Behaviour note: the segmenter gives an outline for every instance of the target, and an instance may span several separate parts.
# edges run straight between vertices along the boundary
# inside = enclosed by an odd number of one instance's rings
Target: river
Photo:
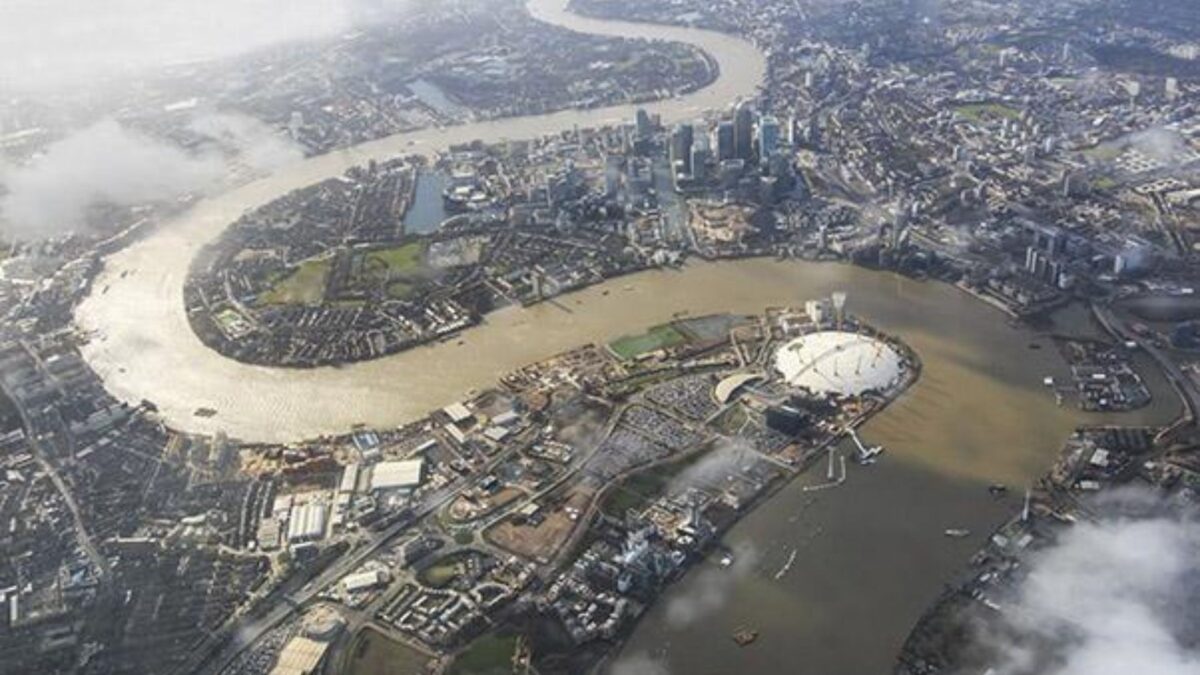
[[[866,443],[883,445],[887,450],[879,464],[864,468],[850,466],[848,483],[831,491],[805,492],[802,486],[826,481],[824,470],[812,470],[735,525],[724,541],[750,563],[734,574],[707,564],[696,568],[653,606],[621,653],[614,675],[664,673],[711,675],[733,672],[868,675],[889,673],[908,631],[949,580],[961,573],[992,530],[1019,508],[1022,488],[1045,473],[1066,437],[1080,424],[1165,424],[1181,413],[1180,400],[1146,356],[1136,360],[1155,397],[1150,407],[1126,414],[1086,414],[1072,407],[1058,407],[1040,380],[1048,374],[1065,383],[1068,374],[1049,337],[1051,333],[1093,337],[1099,333],[1083,307],[1072,306],[1055,315],[1053,324],[1040,331],[1010,325],[1000,313],[950,286],[843,267],[807,266],[773,262],[754,263],[731,274],[748,278],[741,292],[753,297],[753,288],[787,284],[767,295],[806,294],[840,287],[849,290],[848,306],[885,331],[902,337],[923,359],[922,377],[912,388],[865,425],[862,435]],[[741,625],[762,631],[758,643],[741,649],[729,637]],[[997,481],[1013,488],[1005,499],[993,500],[986,488]],[[969,538],[952,540],[942,535],[945,528],[969,528]],[[781,578],[775,578],[795,550],[795,561]]]
[[[298,163],[257,182],[202,202],[183,216],[109,259],[93,294],[79,307],[76,319],[96,336],[82,351],[112,392],[126,401],[153,400],[170,426],[194,432],[223,431],[247,441],[290,441],[344,431],[357,422],[382,427],[403,423],[493,383],[503,372],[586,342],[602,341],[667,320],[676,312],[760,312],[767,306],[799,303],[838,290],[849,291],[849,309],[910,344],[924,361],[922,377],[908,392],[865,427],[864,438],[888,448],[882,462],[870,468],[852,469],[846,486],[819,493],[803,492],[802,483],[824,481],[824,474],[803,477],[739,523],[726,537],[742,558],[739,573],[701,566],[668,591],[637,628],[613,672],[729,673],[736,672],[886,673],[907,630],[949,577],[961,569],[986,532],[1016,507],[1014,501],[994,502],[984,488],[993,481],[1022,486],[1045,470],[1066,435],[1079,423],[1107,420],[1162,423],[1176,414],[1179,404],[1157,373],[1150,378],[1156,402],[1142,412],[1107,418],[1058,407],[1040,383],[1046,374],[1064,378],[1067,371],[1044,333],[1010,325],[1003,315],[951,287],[843,265],[759,260],[691,264],[679,271],[650,271],[618,279],[530,308],[506,308],[454,340],[339,369],[288,370],[249,366],[221,357],[194,337],[183,311],[182,287],[191,256],[245,210],[367,160],[415,150],[429,152],[459,141],[526,137],[632,117],[631,107],[515,119],[400,135]],[[709,32],[583,19],[563,12],[564,0],[532,0],[531,11],[551,23],[599,34],[679,40],[702,47],[722,65],[719,81],[691,96],[647,106],[670,122],[753,93],[764,75],[764,57],[745,41]],[[1076,308],[1060,313],[1054,331],[1092,331],[1085,314]],[[729,637],[740,624],[761,630],[760,641],[742,650]],[[951,526],[972,529],[968,539],[948,540],[940,533]],[[217,410],[211,419],[192,415],[199,406]],[[797,557],[787,573],[775,578],[794,549]]]
[[[466,390],[488,386],[504,371],[591,339],[594,333],[550,329],[553,336],[515,349],[505,338],[506,327],[532,319],[517,312],[491,319],[490,326],[468,338],[471,343],[494,346],[487,351],[457,349],[443,344],[365,363],[301,371],[249,366],[225,358],[203,345],[191,330],[182,304],[183,286],[191,258],[239,216],[290,191],[341,174],[352,166],[409,152],[432,153],[461,142],[528,138],[585,127],[633,120],[635,105],[589,110],[576,110],[400,134],[289,165],[262,179],[203,201],[144,239],[109,257],[92,293],[75,312],[77,325],[95,335],[82,353],[115,396],[131,402],[154,401],[166,422],[179,430],[203,433],[223,432],[246,441],[294,441],[323,434],[342,433],[358,422],[383,427],[411,420],[462,396]],[[567,0],[530,0],[528,7],[536,18],[568,29],[617,37],[660,39],[689,43],[707,52],[720,66],[720,75],[711,85],[689,95],[642,106],[669,122],[694,118],[704,110],[725,106],[738,98],[755,95],[766,69],[764,55],[746,41],[716,32],[589,19],[566,12]],[[201,406],[218,411],[211,419],[193,415]]]

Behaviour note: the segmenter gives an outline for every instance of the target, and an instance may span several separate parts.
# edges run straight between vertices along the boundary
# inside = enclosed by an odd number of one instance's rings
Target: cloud
[[[1158,675],[1179,675],[1200,673],[1200,657],[1195,638],[1200,627],[1200,574],[1194,564],[1200,557],[1200,529],[1192,518],[1146,514],[1148,498],[1126,493],[1101,505],[1106,516],[1097,522],[1078,524],[1062,535],[1060,541],[1028,562],[1031,571],[1011,604],[1002,603],[1003,625],[988,636],[1003,656],[995,675],[1120,675],[1137,672]]]
[[[1154,128],[1132,134],[1128,139],[1131,147],[1145,155],[1166,165],[1171,166],[1179,165],[1181,159],[1189,154],[1190,148],[1184,139],[1176,132],[1162,128]]]
[[[611,675],[669,675],[669,670],[665,663],[644,653],[638,653],[620,657],[607,672]]]
[[[303,158],[303,149],[297,144],[276,132],[273,128],[257,119],[244,115],[228,113],[210,113],[195,118],[189,126],[192,130],[211,139],[234,152],[241,163],[255,170],[264,171],[273,169]]]
[[[670,493],[680,493],[690,488],[723,487],[731,477],[741,474],[744,466],[755,464],[757,457],[746,443],[739,439],[723,440],[698,461],[673,478],[666,491]]]
[[[7,193],[0,197],[0,234],[12,239],[33,239],[81,229],[87,225],[88,209],[99,204],[131,206],[175,199],[187,193],[200,192],[219,186],[229,172],[229,159],[236,158],[241,164],[262,172],[301,157],[299,149],[258,121],[242,116],[226,114],[207,114],[196,118],[191,129],[212,140],[192,152],[107,119],[55,142],[24,167],[0,167],[0,181]]]
[[[321,39],[339,35],[362,23],[385,18],[412,5],[413,0],[209,0],[104,0],[96,3],[76,0],[6,0],[0,4],[0,81],[6,88],[41,89],[133,75],[157,66],[214,60],[290,42]]]
[[[706,566],[695,573],[695,578],[688,580],[687,593],[678,592],[671,595],[665,607],[667,625],[674,629],[685,628],[720,611],[734,592],[739,581],[753,571],[759,559],[759,555],[756,549],[749,545],[739,546],[734,553],[735,559],[731,568],[720,568]]]
[[[217,155],[193,155],[169,143],[155,139],[108,120],[96,124],[50,145],[43,154],[24,167],[4,169],[0,177],[8,192],[0,203],[0,217],[6,224],[4,233],[19,238],[31,238],[60,233],[84,226],[87,208],[102,203],[130,205],[162,199],[212,184],[221,178],[226,167]]]

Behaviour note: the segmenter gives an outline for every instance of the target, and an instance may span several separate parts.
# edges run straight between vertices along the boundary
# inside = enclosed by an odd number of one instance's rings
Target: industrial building
[[[424,459],[413,459],[411,460],[382,462],[374,466],[371,477],[371,490],[375,492],[396,491],[411,491],[420,485],[422,479]]]
[[[289,544],[314,541],[324,538],[326,530],[328,515],[328,506],[322,503],[309,503],[301,506],[297,506],[292,509],[287,528],[287,540]]]

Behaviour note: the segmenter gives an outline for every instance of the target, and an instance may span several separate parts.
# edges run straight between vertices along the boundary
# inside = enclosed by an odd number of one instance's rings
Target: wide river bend
[[[760,312],[767,306],[793,304],[837,290],[849,291],[849,308],[914,347],[925,367],[918,383],[866,427],[864,437],[887,448],[885,460],[867,470],[853,470],[846,486],[822,493],[804,492],[802,483],[824,481],[824,475],[805,476],[736,525],[727,540],[744,555],[738,574],[702,567],[669,589],[625,646],[615,673],[887,673],[903,637],[921,611],[1014,505],[989,499],[985,487],[994,481],[1021,486],[1045,470],[1065,436],[1080,422],[1163,423],[1180,410],[1170,387],[1147,366],[1156,402],[1133,415],[1103,417],[1058,407],[1040,383],[1044,375],[1067,376],[1046,334],[1008,324],[1001,314],[945,284],[918,282],[844,265],[758,260],[689,264],[684,270],[641,272],[558,298],[555,303],[498,311],[457,339],[346,367],[296,370],[250,366],[223,357],[196,339],[184,313],[182,288],[191,258],[244,212],[373,158],[441,150],[456,142],[525,138],[630,119],[635,109],[625,106],[509,119],[397,135],[289,165],[270,176],[201,202],[178,219],[111,257],[75,319],[95,336],[82,352],[113,393],[126,401],[154,401],[168,425],[188,432],[218,432],[249,441],[287,442],[346,431],[357,423],[383,427],[405,423],[491,383],[505,372],[572,347],[643,329],[681,312]],[[530,0],[530,11],[549,23],[593,34],[681,41],[704,49],[720,66],[720,79],[692,95],[645,106],[669,122],[687,119],[755,93],[765,74],[765,57],[744,40],[712,32],[581,18],[565,11],[566,0]],[[1075,308],[1056,315],[1053,331],[1092,333],[1086,314]],[[763,635],[753,647],[739,650],[728,635],[739,625],[752,625]],[[946,540],[940,533],[951,526],[975,532],[965,540]],[[193,415],[200,406],[218,411],[211,419]],[[794,550],[796,563],[779,575]]]

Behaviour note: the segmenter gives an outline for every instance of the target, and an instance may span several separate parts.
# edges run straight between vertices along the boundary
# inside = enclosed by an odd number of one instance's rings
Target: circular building
[[[882,340],[856,333],[830,330],[811,333],[797,338],[784,345],[776,352],[775,365],[789,385],[807,390],[816,395],[856,396],[871,390],[884,391],[898,383],[902,375],[902,357],[894,348]]]

